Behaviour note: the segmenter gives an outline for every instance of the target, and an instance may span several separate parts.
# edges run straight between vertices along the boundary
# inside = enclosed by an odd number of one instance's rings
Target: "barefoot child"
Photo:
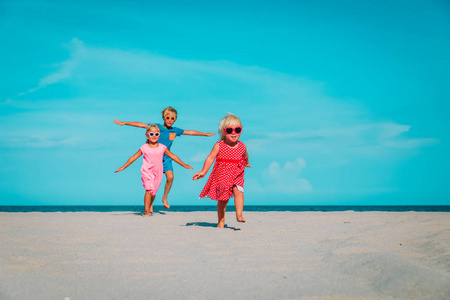
[[[159,128],[161,134],[159,142],[164,145],[170,150],[172,144],[175,138],[176,137],[182,135],[205,136],[211,136],[216,133],[204,133],[192,130],[184,130],[176,127],[172,127],[177,118],[177,111],[171,107],[166,107],[162,112],[162,117],[164,121],[164,125],[156,124]],[[167,199],[168,195],[173,183],[174,176],[173,172],[172,159],[164,154],[163,161],[164,172],[166,176],[166,181],[164,193],[162,199],[165,209],[168,209],[170,206]],[[119,125],[125,125],[137,127],[145,128],[149,125],[144,123],[138,122],[123,122],[118,120],[114,120],[114,124],[115,123]]]
[[[242,215],[243,211],[244,199],[243,190],[245,167],[251,167],[248,160],[249,156],[246,150],[246,146],[239,140],[242,130],[242,125],[240,119],[233,114],[229,114],[220,121],[219,132],[221,136],[221,140],[215,144],[210,154],[206,159],[202,170],[193,176],[193,181],[204,177],[215,160],[215,164],[208,180],[199,197],[208,197],[217,201],[218,224],[217,227],[223,228],[225,224],[225,214],[226,208],[229,198],[235,196],[236,216],[238,222],[246,222]]]
[[[158,142],[160,135],[160,130],[158,126],[154,124],[150,124],[146,129],[147,143],[140,147],[137,153],[130,157],[126,163],[115,171],[115,173],[123,170],[133,163],[135,160],[143,154],[143,163],[141,169],[141,177],[145,190],[146,190],[144,198],[144,216],[148,216],[153,214],[153,203],[158,189],[162,180],[163,172],[163,155],[166,155],[179,164],[187,169],[193,169],[192,167],[184,163],[174,154],[169,151],[167,147]]]

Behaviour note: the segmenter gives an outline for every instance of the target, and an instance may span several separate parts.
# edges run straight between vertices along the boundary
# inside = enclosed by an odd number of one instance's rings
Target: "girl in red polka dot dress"
[[[193,181],[204,177],[215,160],[215,164],[208,180],[199,197],[208,197],[217,201],[218,224],[217,227],[223,228],[225,224],[225,213],[227,204],[229,199],[234,196],[236,209],[236,217],[238,222],[246,222],[242,215],[243,211],[244,199],[243,190],[245,167],[251,167],[248,160],[249,156],[246,150],[245,144],[239,141],[242,130],[242,125],[240,119],[233,114],[229,114],[220,121],[219,132],[221,136],[221,140],[216,143],[208,157],[206,159],[202,170],[194,175]]]

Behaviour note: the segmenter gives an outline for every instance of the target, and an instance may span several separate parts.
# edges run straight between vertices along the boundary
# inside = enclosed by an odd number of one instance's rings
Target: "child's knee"
[[[146,193],[147,195],[152,196],[156,195],[155,191],[154,190],[153,186],[149,185],[147,185],[146,187],[145,185]]]
[[[217,202],[217,206],[221,208],[226,207],[228,203],[229,200],[218,200]]]
[[[166,180],[169,182],[173,182],[174,178],[174,176],[172,172],[168,173],[167,171],[166,176]]]

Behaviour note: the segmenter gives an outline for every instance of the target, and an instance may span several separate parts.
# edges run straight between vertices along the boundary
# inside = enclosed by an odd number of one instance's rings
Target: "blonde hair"
[[[168,106],[170,107],[165,108],[162,112],[162,118],[165,119],[166,114],[171,113],[175,115],[175,118],[177,118],[177,113],[176,109],[173,109],[175,108]]]
[[[225,117],[220,120],[219,127],[219,133],[221,137],[222,140],[226,139],[225,138],[224,129],[231,126],[238,126],[242,127],[242,124],[240,118],[231,113],[227,113],[227,114]]]
[[[148,134],[152,128],[156,128],[159,133],[160,131],[159,127],[155,124],[149,124],[146,129],[146,133],[145,134],[147,138],[147,143],[149,142],[148,138]]]

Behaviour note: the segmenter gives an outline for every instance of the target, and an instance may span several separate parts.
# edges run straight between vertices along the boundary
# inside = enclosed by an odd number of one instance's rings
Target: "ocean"
[[[294,212],[305,212],[309,211],[324,212],[353,211],[359,212],[370,211],[397,212],[406,212],[410,211],[421,212],[450,212],[450,205],[416,205],[368,206],[331,205],[317,206],[280,206],[248,205],[244,207],[244,212],[281,212],[285,211]],[[86,206],[48,206],[42,205],[40,206],[0,206],[0,212],[10,212],[14,213],[29,212],[105,212],[128,211],[134,211],[139,212],[143,211],[143,205],[132,205],[96,206],[92,205]],[[216,205],[178,205],[172,205],[168,211],[175,212],[213,211],[216,211]],[[161,206],[154,206],[154,212],[167,211]],[[233,211],[235,207],[231,205],[227,207],[227,211]]]

